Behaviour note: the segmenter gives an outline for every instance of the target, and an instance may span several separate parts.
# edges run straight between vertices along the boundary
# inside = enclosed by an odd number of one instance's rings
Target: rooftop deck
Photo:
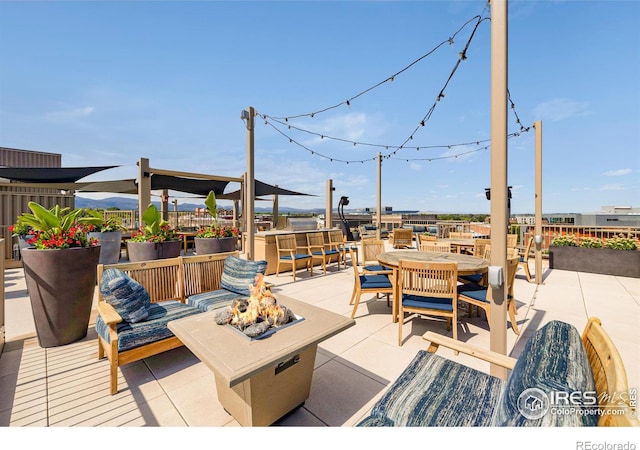
[[[233,427],[239,424],[222,408],[217,399],[213,375],[185,346],[123,367],[119,371],[119,392],[114,396],[109,395],[109,367],[106,360],[98,361],[96,335],[92,325],[85,340],[62,347],[44,349],[38,346],[22,269],[7,269],[5,273],[6,309],[6,345],[0,360],[0,426],[21,427],[98,427],[102,426]],[[397,344],[397,324],[392,323],[390,310],[383,299],[378,300],[363,298],[356,317],[356,325],[320,344],[316,361],[310,397],[304,405],[279,421],[276,425],[314,427],[349,427],[358,422],[382,393],[426,343],[421,336],[428,330],[449,335],[443,322],[435,320],[414,320],[404,325],[405,342],[401,348]],[[572,323],[581,331],[590,316],[598,316],[616,344],[625,362],[630,387],[640,387],[640,342],[637,329],[640,322],[640,279],[571,272],[546,269],[542,284],[528,283],[521,268],[514,282],[521,336],[516,336],[509,327],[507,334],[509,354],[517,357],[523,344],[532,332],[551,320],[557,319]],[[353,285],[353,270],[349,267],[338,270],[333,263],[325,276],[317,269],[313,277],[299,270],[296,283],[288,273],[265,277],[275,285],[272,292],[289,296],[346,316],[352,312],[349,303]],[[463,311],[459,320],[458,339],[489,348],[489,330],[485,317],[467,317]],[[484,371],[489,371],[488,364],[478,362],[469,357],[440,350],[441,354]]]

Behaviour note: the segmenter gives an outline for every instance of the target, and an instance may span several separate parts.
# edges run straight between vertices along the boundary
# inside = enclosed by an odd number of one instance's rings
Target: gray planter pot
[[[146,242],[137,242],[127,241],[127,249],[130,262],[136,262],[170,258],[180,256],[182,245],[182,241],[168,241],[160,243]]]
[[[640,251],[634,250],[620,250],[601,248],[563,247],[549,246],[549,268],[554,269],[610,275],[640,278]]]
[[[88,237],[97,239],[101,247],[101,251],[99,261],[100,264],[117,264],[120,258],[122,235],[122,231],[110,231],[108,232],[92,232],[88,233]]]
[[[65,345],[83,339],[87,333],[97,276],[96,271],[100,253],[100,246],[95,247],[42,250],[27,248],[22,250],[24,272],[39,344],[45,348]]]
[[[195,246],[195,253],[198,255],[219,253],[228,252],[232,252],[236,250],[238,238],[234,237],[224,237],[222,238],[194,238]]]

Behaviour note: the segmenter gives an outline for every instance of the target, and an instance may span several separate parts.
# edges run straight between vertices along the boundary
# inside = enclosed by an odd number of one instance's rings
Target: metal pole
[[[507,271],[506,242],[508,230],[507,225],[507,75],[508,68],[507,61],[507,0],[491,0],[491,212],[491,254],[490,265],[494,267],[498,266],[502,268],[503,280],[507,279]],[[506,354],[507,290],[504,282],[500,285],[491,286],[490,350],[502,354]],[[491,363],[490,374],[503,379],[507,379],[507,369]]]
[[[377,158],[377,194],[376,217],[376,239],[380,240],[381,236],[381,207],[382,203],[381,198],[381,187],[382,165],[382,157],[381,153],[378,153]]]
[[[326,194],[325,217],[325,225],[324,223],[325,228],[330,229],[332,228],[333,221],[332,216],[332,201],[334,188],[333,187],[333,183],[332,179],[328,179],[326,183]]]
[[[542,284],[542,196],[542,122],[537,120],[534,124],[535,132],[535,240],[535,276],[536,284]]]
[[[245,253],[248,260],[254,260],[254,239],[255,235],[254,216],[255,187],[254,168],[254,121],[255,111],[253,107],[249,107],[246,122],[247,131],[246,135],[247,139],[247,168],[245,190],[246,194],[245,217],[247,240],[247,245]]]

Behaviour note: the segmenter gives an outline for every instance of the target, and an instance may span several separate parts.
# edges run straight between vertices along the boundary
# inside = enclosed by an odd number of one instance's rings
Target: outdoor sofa
[[[257,273],[265,274],[267,261],[251,261],[239,258],[237,251],[233,252],[180,257],[141,262],[106,265],[99,265],[97,271],[99,292],[98,313],[95,326],[98,337],[98,359],[108,358],[110,365],[110,387],[112,396],[118,392],[117,382],[118,367],[184,345],[166,326],[170,321],[229,305],[234,299],[250,297],[249,286],[253,285]]]
[[[625,369],[617,349],[602,327],[599,318],[590,318],[581,337],[575,326],[559,321],[551,321],[535,332],[525,345],[519,357],[515,359],[430,332],[423,337],[432,343],[427,351],[420,351],[397,379],[375,404],[367,416],[356,425],[362,427],[415,426],[638,426],[637,413],[630,401]],[[440,345],[493,363],[512,370],[506,381],[488,374],[435,354]],[[566,393],[571,395],[571,401],[562,396]]]

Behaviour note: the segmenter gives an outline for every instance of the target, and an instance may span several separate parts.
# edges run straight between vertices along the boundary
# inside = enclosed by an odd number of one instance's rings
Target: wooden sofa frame
[[[171,258],[133,263],[123,263],[108,265],[99,264],[97,270],[97,284],[99,288],[104,270],[111,268],[119,269],[144,286],[148,292],[152,303],[170,300],[177,300],[184,304],[189,296],[219,289],[225,260],[230,255],[238,256],[240,252],[233,252]],[[110,386],[112,395],[117,393],[117,373],[118,367],[182,346],[182,342],[174,336],[118,353],[118,343],[117,324],[123,320],[113,307],[104,300],[98,288],[98,312],[109,328],[110,344],[98,335],[98,359],[108,358],[110,365]]]
[[[640,426],[635,409],[630,403],[627,397],[624,406],[620,404],[621,399],[619,393],[628,393],[628,384],[625,368],[621,357],[614,343],[603,328],[600,319],[592,316],[588,321],[582,334],[582,339],[593,374],[601,410],[624,408],[626,414],[602,414],[599,419],[598,426]],[[429,331],[422,337],[429,342],[428,352],[434,353],[442,346],[483,360],[510,370],[514,368],[517,359],[494,352]]]

